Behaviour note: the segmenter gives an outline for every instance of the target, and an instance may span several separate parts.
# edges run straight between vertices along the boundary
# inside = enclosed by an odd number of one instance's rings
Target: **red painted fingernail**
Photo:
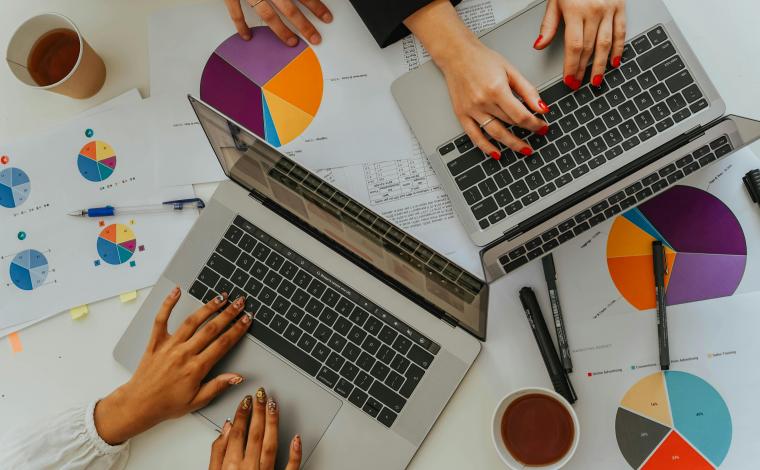
[[[520,150],[520,153],[524,155],[524,156],[528,156],[532,155],[533,151],[530,147],[525,147]]]
[[[536,134],[540,136],[544,136],[548,133],[549,129],[548,125],[546,125],[544,126],[535,132]]]
[[[542,40],[543,39],[543,35],[539,35],[535,42],[534,43],[533,47],[537,49],[539,44]]]
[[[603,79],[603,75],[599,74],[598,74],[594,76],[592,80],[592,85],[598,88],[601,87]]]
[[[617,56],[612,59],[612,65],[615,69],[616,68],[620,67],[621,61],[621,56]]]
[[[550,112],[550,108],[549,107],[545,102],[544,100],[540,99],[538,101],[538,105],[541,111],[544,112]]]
[[[565,85],[572,89],[574,87],[576,80],[572,75],[568,75],[564,77],[564,81]]]
[[[498,160],[500,159],[501,155],[500,153],[496,151],[493,151],[489,154],[493,159]]]

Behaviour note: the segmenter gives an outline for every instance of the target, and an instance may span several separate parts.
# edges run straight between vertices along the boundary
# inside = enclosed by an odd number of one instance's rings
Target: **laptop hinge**
[[[251,197],[263,204],[265,203],[266,197],[262,194],[254,189],[249,192],[249,197]]]

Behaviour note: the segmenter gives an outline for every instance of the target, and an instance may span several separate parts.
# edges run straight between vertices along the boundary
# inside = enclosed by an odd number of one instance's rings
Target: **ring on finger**
[[[256,7],[260,4],[266,1],[264,0],[258,0],[249,6],[251,6],[251,8],[255,8]]]
[[[487,125],[496,120],[496,118],[495,117],[491,117],[485,121],[481,124],[480,125],[481,128],[485,128]]]

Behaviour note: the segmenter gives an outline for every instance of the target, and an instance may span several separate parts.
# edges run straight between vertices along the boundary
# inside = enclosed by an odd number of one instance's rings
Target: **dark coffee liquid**
[[[48,32],[36,41],[28,57],[27,66],[34,81],[41,86],[47,86],[59,82],[69,74],[78,60],[80,49],[79,37],[75,31],[68,29],[57,29]]]
[[[553,398],[542,394],[528,394],[517,399],[509,405],[502,418],[501,425],[501,433],[504,444],[513,457],[526,466],[544,466],[558,462],[568,453],[573,443],[575,433],[573,420],[570,414],[560,402]]]

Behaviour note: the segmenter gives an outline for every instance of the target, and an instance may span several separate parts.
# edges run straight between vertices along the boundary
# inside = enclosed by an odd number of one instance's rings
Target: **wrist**
[[[133,418],[135,414],[129,411],[131,409],[127,401],[128,395],[124,389],[125,386],[121,386],[102,399],[96,404],[94,412],[94,422],[96,431],[103,441],[113,446],[121,444],[143,431],[139,427]]]

